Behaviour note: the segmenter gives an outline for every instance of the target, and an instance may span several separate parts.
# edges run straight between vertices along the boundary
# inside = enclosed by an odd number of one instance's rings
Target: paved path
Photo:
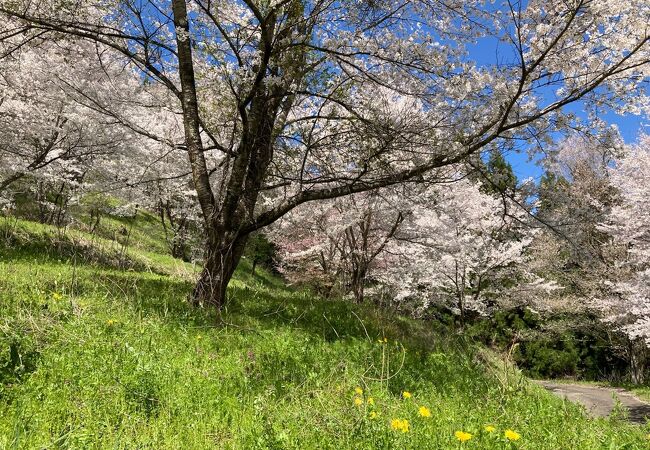
[[[538,383],[555,394],[574,402],[584,405],[589,413],[594,416],[608,416],[614,407],[615,403],[615,397],[628,411],[628,419],[632,422],[646,424],[646,417],[650,418],[650,404],[641,401],[630,392],[620,388],[613,388],[593,386],[577,384],[557,383],[546,381],[539,381]]]

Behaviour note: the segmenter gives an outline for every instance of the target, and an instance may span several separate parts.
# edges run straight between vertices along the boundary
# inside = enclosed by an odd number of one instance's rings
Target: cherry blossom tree
[[[157,201],[155,208],[160,218],[165,234],[166,241],[172,256],[188,261],[192,259],[190,243],[197,227],[200,223],[200,218],[196,206],[196,201],[191,201],[196,192],[190,186],[189,180],[185,178],[180,182],[165,180],[159,180],[152,185],[153,196]]]
[[[397,299],[416,299],[425,310],[430,303],[439,301],[451,303],[463,324],[468,310],[486,313],[486,295],[488,291],[501,288],[498,278],[499,272],[524,262],[526,247],[531,243],[531,234],[523,234],[518,232],[523,220],[522,213],[512,204],[504,204],[502,199],[482,192],[479,184],[465,179],[461,179],[452,183],[438,186],[416,197],[407,218],[397,234],[397,239],[389,244],[387,252],[391,255],[384,264],[379,279],[393,288]]]
[[[71,95],[71,86],[81,84],[94,90],[103,88],[102,83],[108,81],[94,59],[85,58],[83,52],[88,53],[93,46],[67,46],[52,42],[35,49],[24,50],[10,58],[0,60],[0,103],[0,192],[4,191],[17,181],[28,175],[59,182],[80,183],[92,160],[124,149],[129,137],[106,117],[76,102]],[[78,58],[74,67],[68,62],[73,58]]]
[[[612,294],[600,299],[598,305],[608,321],[628,336],[631,341],[643,341],[647,347],[650,343],[650,136],[646,134],[640,137],[638,143],[629,147],[625,156],[617,160],[614,166],[609,169],[612,184],[618,191],[620,197],[618,203],[611,210],[601,229],[611,235],[615,243],[624,249],[624,256],[617,261],[617,266],[611,281]]]
[[[382,190],[379,195],[356,195],[295,209],[273,226],[271,236],[279,245],[283,272],[291,281],[312,282],[332,288],[337,285],[353,291],[358,302],[364,297],[357,295],[371,280],[381,292],[387,287],[398,302],[408,298],[417,310],[425,310],[431,302],[452,303],[463,320],[467,309],[485,312],[488,300],[500,297],[499,306],[516,297],[516,304],[521,304],[542,292],[555,289],[555,285],[520,267],[528,258],[525,250],[538,230],[527,228],[526,215],[515,203],[493,195],[481,184],[463,179],[449,185]],[[360,271],[358,265],[366,271],[360,287],[355,284],[355,277]]]
[[[106,194],[119,199],[121,211],[133,210],[136,205],[158,211],[172,255],[189,259],[187,243],[190,229],[198,226],[195,194],[185,162],[180,113],[158,85],[146,83],[114,57],[110,50],[95,43],[57,39],[38,41],[13,52],[0,61],[1,113],[3,131],[0,135],[0,180],[6,197],[11,198],[11,192],[7,192],[16,182],[30,178],[19,187],[31,190],[38,200],[41,221],[61,223],[65,206],[79,202],[90,203],[91,229],[96,229],[103,212],[120,213],[107,207]]]
[[[609,169],[621,153],[623,145],[616,129],[610,129],[597,136],[574,135],[559,143],[547,154],[544,163],[547,170],[538,187],[537,216],[549,227],[539,236],[541,247],[536,245],[538,265],[543,261],[548,262],[544,275],[552,278],[565,287],[564,296],[570,295],[582,300],[583,307],[587,308],[588,299],[598,296],[603,288],[602,281],[607,278],[611,269],[609,253],[613,250],[610,236],[598,226],[607,217],[616,201],[616,191],[611,183]],[[554,256],[547,252],[551,248],[556,248]]]
[[[285,275],[290,279],[297,282],[309,280],[328,287],[330,291],[338,285],[345,295],[351,290],[356,303],[363,303],[365,289],[372,274],[374,263],[398,230],[404,218],[400,203],[394,190],[385,189],[378,192],[358,194],[296,208],[280,220],[272,229],[271,236],[278,245],[282,260],[282,268]]]
[[[4,17],[0,38],[8,53],[41,36],[63,34],[104,45],[122,54],[126,63],[141,70],[144,77],[163,86],[182,106],[184,145],[208,244],[205,268],[193,294],[196,303],[223,306],[227,286],[250,233],[268,225],[302,203],[353,194],[413,180],[462,161],[504,139],[537,142],[563,128],[588,126],[563,108],[580,100],[588,111],[604,108],[633,112],[648,107],[642,84],[648,73],[648,30],[650,7],[646,0],[563,1],[545,0],[493,2],[457,0],[442,2],[423,0],[358,1],[166,0],[129,0],[36,2],[25,0],[0,0],[0,14]],[[494,63],[478,63],[468,56],[468,47],[480,40],[501,43]]]
[[[0,183],[0,192],[10,198],[12,187],[19,181],[29,179],[23,186],[33,190],[38,199],[41,221],[60,223],[64,206],[75,196],[80,199],[85,192],[92,190],[108,190],[115,195],[127,185],[138,184],[150,179],[155,170],[161,176],[161,166],[175,150],[172,142],[173,124],[161,120],[162,116],[170,116],[174,121],[174,114],[164,110],[159,102],[152,102],[152,97],[133,71],[127,70],[104,49],[96,44],[59,39],[41,41],[27,45],[0,60]],[[176,174],[181,165],[177,158],[174,162],[175,169],[167,162],[164,175]],[[100,65],[97,60],[97,52],[104,54]]]

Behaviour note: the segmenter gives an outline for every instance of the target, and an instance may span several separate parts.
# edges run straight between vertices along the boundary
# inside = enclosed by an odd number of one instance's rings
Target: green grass
[[[642,400],[646,402],[650,402],[650,387],[646,386],[621,386],[629,390],[641,400]]]
[[[195,268],[163,254],[164,246],[141,239],[125,253],[105,238],[91,237],[77,230],[59,236],[55,229],[23,221],[0,221],[0,448],[234,449],[437,449],[441,448],[532,449],[648,449],[647,429],[611,419],[587,419],[579,407],[556,398],[526,380],[494,354],[433,323],[411,321],[392,312],[319,299],[309,293],[287,289],[277,279],[264,272],[253,278],[244,261],[229,289],[230,302],[219,323],[213,311],[193,308],[186,301]],[[409,420],[409,432],[391,430],[390,421],[396,418]],[[509,427],[522,435],[520,440],[509,444],[502,435]],[[461,445],[453,435],[458,429],[474,434],[471,440]],[[420,405],[432,410],[429,419],[418,416]],[[134,231],[155,237],[135,222]],[[493,434],[482,431],[485,424],[497,427]],[[402,397],[405,390],[413,394],[411,398]]]

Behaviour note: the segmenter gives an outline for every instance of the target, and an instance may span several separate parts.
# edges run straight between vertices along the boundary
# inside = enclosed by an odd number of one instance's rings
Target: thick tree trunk
[[[234,218],[240,196],[228,193],[218,214],[215,210],[215,199],[211,186],[200,131],[200,120],[193,62],[186,0],[172,0],[179,68],[178,68],[182,91],[181,96],[183,112],[183,123],[188,155],[192,171],[192,178],[202,212],[207,239],[208,249],[204,268],[193,292],[191,300],[195,304],[220,308],[225,304],[227,286],[242,255],[247,236],[234,231],[241,225]],[[244,166],[242,170],[245,174],[245,160],[238,163]],[[229,183],[233,183],[233,174]]]
[[[227,299],[227,286],[242,256],[248,235],[225,238],[219,242],[212,242],[209,246],[209,251],[201,274],[193,291],[191,301],[198,306],[212,306],[218,309],[222,308],[225,304]]]

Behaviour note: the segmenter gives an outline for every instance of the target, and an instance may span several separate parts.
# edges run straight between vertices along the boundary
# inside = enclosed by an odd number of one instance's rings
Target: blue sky
[[[476,61],[480,65],[493,65],[497,63],[506,64],[517,60],[512,48],[494,38],[483,38],[475,45],[469,47],[469,59]],[[626,143],[632,143],[636,141],[642,130],[650,133],[650,120],[646,117],[630,114],[622,116],[612,112],[606,112],[601,118],[607,122],[616,125],[622,137]],[[525,153],[510,152],[505,156],[512,166],[515,173],[520,180],[531,177],[537,181],[544,172],[534,161],[529,161],[529,156]],[[565,107],[579,117],[585,119],[586,115],[579,101]]]
[[[642,130],[650,133],[650,121],[642,116],[632,115],[621,116],[611,112],[604,115],[603,119],[608,122],[617,126],[622,137],[626,143],[632,143],[636,141],[638,136]],[[543,173],[542,169],[532,161],[529,161],[528,154],[510,152],[505,156],[512,166],[515,173],[520,180],[531,177],[533,177],[537,182]],[[573,108],[574,112],[580,109],[580,105],[576,104]]]

